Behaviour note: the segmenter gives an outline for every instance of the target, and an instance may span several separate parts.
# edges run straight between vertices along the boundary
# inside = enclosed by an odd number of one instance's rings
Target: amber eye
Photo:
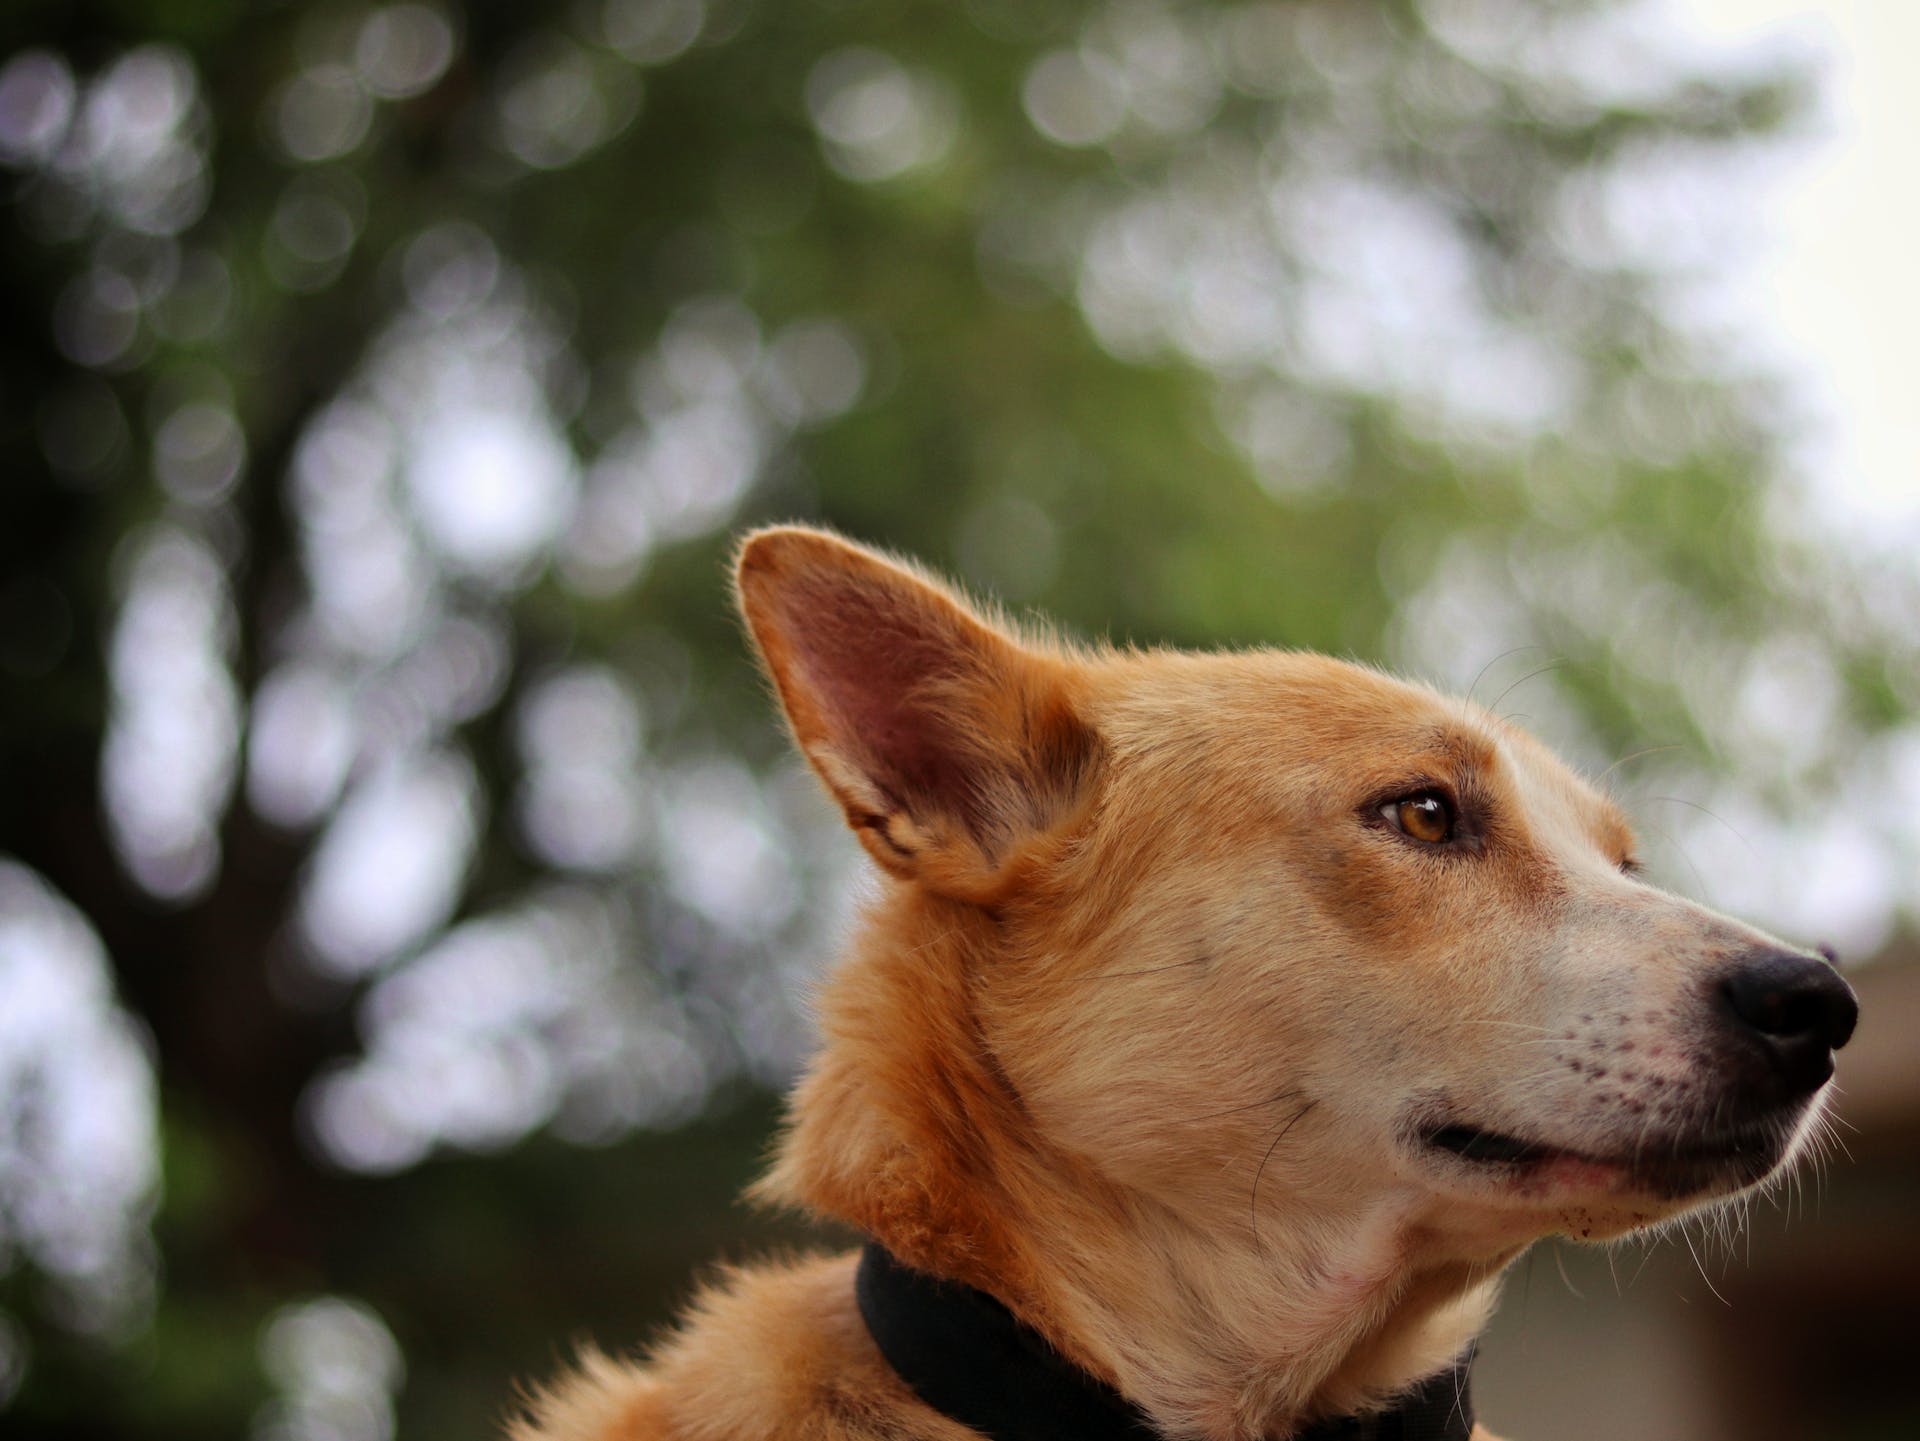
[[[1439,844],[1451,839],[1454,833],[1455,819],[1452,807],[1446,797],[1435,791],[1423,791],[1387,803],[1381,807],[1381,813],[1395,829],[1415,840],[1430,844]]]

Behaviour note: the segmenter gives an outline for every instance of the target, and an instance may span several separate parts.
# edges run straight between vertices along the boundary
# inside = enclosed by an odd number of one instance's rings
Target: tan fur
[[[1633,837],[1616,809],[1519,730],[1483,710],[1360,667],[1301,653],[1084,652],[1010,631],[922,573],[821,532],[785,527],[750,536],[739,554],[740,605],[799,744],[888,880],[821,998],[822,1051],[797,1091],[776,1163],[755,1194],[851,1223],[915,1266],[989,1290],[1078,1364],[1122,1389],[1171,1437],[1276,1441],[1311,1419],[1374,1407],[1449,1362],[1485,1324],[1503,1268],[1533,1239],[1555,1232],[1600,1239],[1654,1223],[1755,1178],[1675,1199],[1647,1193],[1620,1166],[1566,1159],[1517,1184],[1450,1172],[1408,1140],[1409,1117],[1436,1103],[1583,1155],[1624,1155],[1661,1115],[1693,1125],[1721,1084],[1691,1041],[1702,968],[1764,937],[1620,873]],[[926,1410],[885,1367],[858,1319],[846,1256],[733,1274],[643,1366],[591,1358],[514,1425],[514,1441],[736,1441],[783,1438],[967,1441],[973,1434]],[[1470,798],[1486,827],[1474,855],[1434,854],[1372,819],[1371,803],[1438,783]],[[1783,1165],[1811,1125],[1817,1103],[1772,1160]]]

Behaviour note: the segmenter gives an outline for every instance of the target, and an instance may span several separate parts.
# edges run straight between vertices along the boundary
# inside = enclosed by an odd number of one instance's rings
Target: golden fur
[[[797,741],[887,880],[820,1000],[824,1047],[796,1093],[775,1164],[755,1195],[849,1222],[916,1266],[992,1292],[1070,1358],[1141,1404],[1169,1438],[1282,1439],[1306,1420],[1373,1407],[1449,1362],[1484,1325],[1504,1267],[1532,1240],[1552,1232],[1601,1239],[1656,1222],[1758,1178],[1719,1174],[1677,1195],[1649,1185],[1623,1160],[1654,1127],[1706,1126],[1719,1083],[1696,1041],[1698,978],[1711,963],[1767,938],[1635,879],[1630,829],[1612,805],[1516,728],[1483,710],[1365,668],[1307,654],[1084,651],[1009,630],[921,572],[819,531],[783,527],[751,535],[740,550],[737,594]],[[643,1365],[590,1358],[512,1424],[514,1441],[970,1441],[974,1434],[924,1408],[884,1366],[853,1307],[850,1255],[745,1270],[724,1278]],[[1554,1158],[1490,1176],[1421,1148],[1408,1129],[1441,1105],[1491,1129],[1552,1137]],[[1382,803],[1438,786],[1476,817],[1472,839],[1441,855],[1381,821]],[[1814,1120],[1816,1099],[1760,1169],[1784,1164]]]

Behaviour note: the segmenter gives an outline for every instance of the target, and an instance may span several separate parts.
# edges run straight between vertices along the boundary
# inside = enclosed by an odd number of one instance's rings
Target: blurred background
[[[1098,637],[1191,645],[1278,643],[1360,656],[1494,699],[1622,796],[1661,882],[1843,952],[1867,1018],[1841,1069],[1845,1148],[1742,1216],[1606,1254],[1544,1245],[1517,1271],[1477,1381],[1486,1418],[1519,1438],[1884,1438],[1920,1435],[1909,1353],[1920,1288],[1920,949],[1920,428],[1914,417],[1911,20],[1891,6],[1532,0],[571,0],[563,4],[11,0],[0,17],[0,1431],[19,1436],[350,1441],[492,1435],[516,1379],[545,1375],[575,1339],[627,1346],[666,1318],[703,1263],[818,1237],[737,1204],[809,1041],[806,1000],[863,881],[856,851],[789,755],[729,615],[722,566],[731,535],[767,518],[819,518]]]

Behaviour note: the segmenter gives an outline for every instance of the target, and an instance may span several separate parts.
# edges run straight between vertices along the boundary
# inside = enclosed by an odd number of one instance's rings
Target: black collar
[[[860,1313],[886,1361],[916,1395],[931,1408],[995,1441],[1164,1441],[1145,1416],[1116,1390],[1071,1364],[989,1294],[910,1269],[877,1243],[869,1243],[862,1253],[855,1283]],[[1291,1441],[1469,1441],[1474,1419],[1468,1387],[1472,1350],[1452,1367],[1420,1383],[1384,1413],[1322,1420],[1295,1434]]]

